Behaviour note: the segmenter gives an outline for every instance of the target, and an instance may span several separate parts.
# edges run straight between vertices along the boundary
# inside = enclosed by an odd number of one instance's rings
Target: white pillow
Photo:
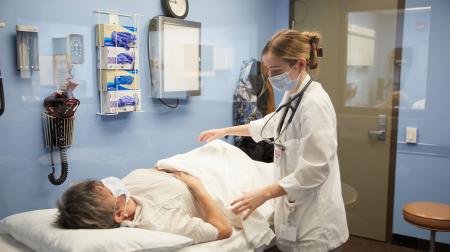
[[[133,228],[95,229],[83,229],[73,230],[60,228],[53,224],[56,216],[57,209],[45,209],[15,214],[0,220],[0,233],[7,233],[30,248],[36,251],[54,252],[70,252],[74,251],[93,252],[103,251],[107,252],[118,251],[122,252],[141,251],[173,251],[192,244],[192,240],[186,237],[162,232]]]

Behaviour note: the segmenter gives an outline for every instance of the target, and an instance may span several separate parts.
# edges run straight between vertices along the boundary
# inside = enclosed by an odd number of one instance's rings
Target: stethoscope
[[[299,93],[297,94],[284,104],[278,107],[274,113],[270,116],[261,129],[260,133],[260,137],[266,142],[275,146],[284,151],[286,149],[284,145],[280,143],[277,143],[280,138],[284,133],[289,125],[292,121],[301,101],[306,90],[312,82],[312,79],[310,79]],[[277,129],[279,135],[273,141],[268,138],[262,137],[262,133],[270,120],[279,112],[284,108],[286,109],[282,117]],[[292,111],[285,127],[283,127],[289,109]],[[295,106],[292,106],[292,103],[297,99]]]

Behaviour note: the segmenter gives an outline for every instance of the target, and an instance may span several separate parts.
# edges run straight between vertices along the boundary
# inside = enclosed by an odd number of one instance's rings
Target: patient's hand
[[[177,171],[173,173],[175,177],[185,183],[188,188],[192,190],[196,190],[203,189],[203,185],[200,180],[196,177],[189,174],[185,172],[179,171]]]

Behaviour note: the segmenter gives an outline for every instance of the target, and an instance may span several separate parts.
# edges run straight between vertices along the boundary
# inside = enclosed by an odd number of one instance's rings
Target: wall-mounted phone
[[[69,51],[70,63],[73,64],[82,64],[84,61],[84,48],[83,35],[79,34],[69,34],[68,37],[68,41],[69,47],[68,45]]]
[[[1,70],[0,68],[0,116],[4,113],[5,107],[4,89],[3,88],[3,80]],[[0,28],[5,28],[6,26],[6,24],[4,22],[0,22]]]
[[[39,59],[38,36],[38,28],[33,26],[25,25],[17,25],[16,28],[17,35],[16,39],[17,51],[17,68],[20,73],[20,78],[31,78],[33,71],[39,71]]]
[[[46,110],[43,114],[43,118],[44,138],[46,147],[50,148],[52,171],[48,176],[50,182],[55,185],[60,185],[66,180],[68,173],[68,167],[67,150],[73,142],[74,122],[74,115],[80,103],[80,101],[73,96],[72,91],[78,85],[69,81],[66,90],[59,90],[46,97],[44,101],[44,105]],[[55,147],[59,148],[61,164],[61,173],[59,178],[55,178],[55,165],[53,159],[53,148]]]

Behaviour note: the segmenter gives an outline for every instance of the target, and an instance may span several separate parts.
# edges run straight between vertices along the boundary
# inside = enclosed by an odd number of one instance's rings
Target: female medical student
[[[341,246],[349,237],[344,206],[341,190],[340,174],[337,153],[336,115],[330,98],[319,83],[312,80],[307,71],[318,67],[318,54],[322,52],[318,47],[320,36],[317,32],[301,32],[294,30],[282,30],[274,35],[261,52],[264,66],[268,68],[268,78],[273,88],[284,91],[284,96],[277,110],[261,119],[253,121],[246,125],[204,131],[199,136],[199,141],[209,141],[229,135],[250,136],[257,142],[264,140],[274,144],[274,165],[276,182],[256,191],[244,193],[243,196],[231,202],[233,213],[239,214],[245,211],[244,220],[257,208],[269,199],[275,198],[275,209],[274,224],[278,248],[284,251],[339,251]]]

